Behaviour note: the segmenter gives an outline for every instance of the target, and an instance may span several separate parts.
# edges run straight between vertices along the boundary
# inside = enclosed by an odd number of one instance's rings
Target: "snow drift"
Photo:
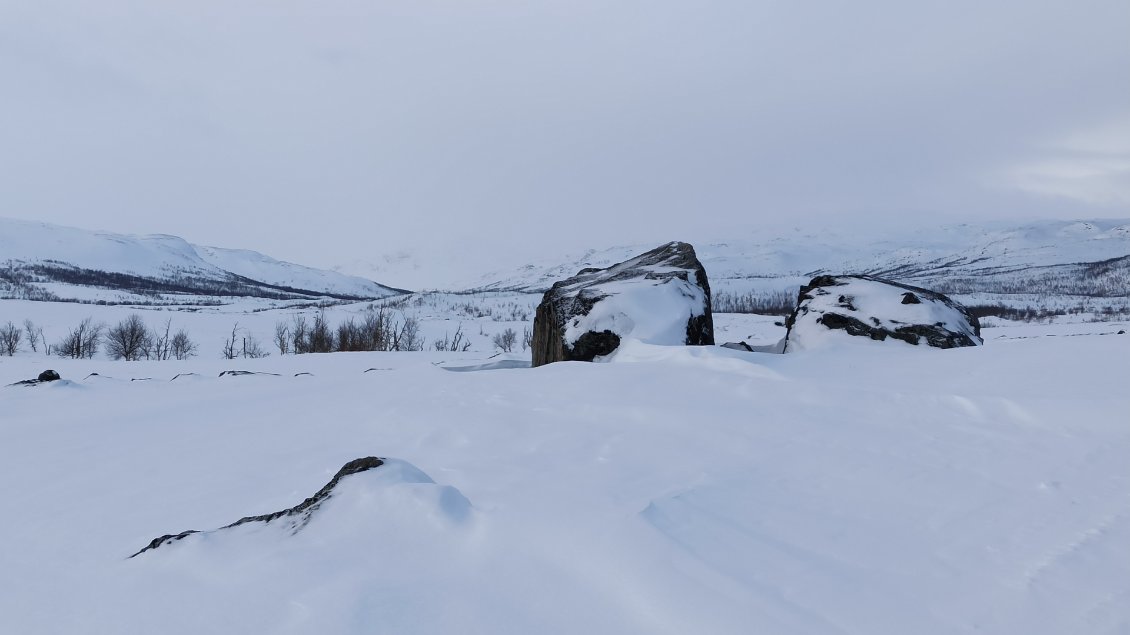
[[[364,508],[373,508],[377,513],[392,516],[406,513],[401,502],[411,498],[413,509],[406,510],[410,514],[419,514],[421,510],[434,519],[449,522],[459,522],[465,519],[470,509],[470,503],[454,487],[437,485],[430,477],[411,464],[400,460],[365,457],[347,462],[319,492],[292,507],[272,513],[245,517],[219,529],[205,532],[190,530],[158,537],[129,558],[134,558],[152,550],[193,540],[205,539],[211,544],[228,540],[261,542],[263,531],[271,531],[275,537],[294,536],[307,527],[315,517],[330,516],[320,524],[362,527],[372,518],[358,518],[352,513]]]

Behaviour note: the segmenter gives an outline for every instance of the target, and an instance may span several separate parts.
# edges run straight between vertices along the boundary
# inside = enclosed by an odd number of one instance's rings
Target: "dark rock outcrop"
[[[595,357],[607,355],[616,350],[625,336],[663,344],[710,345],[714,343],[710,288],[706,273],[691,245],[681,242],[672,242],[606,269],[584,268],[573,277],[555,283],[544,295],[535,315],[532,343],[532,366],[538,366],[558,361],[592,361]]]
[[[334,489],[343,477],[379,467],[384,464],[384,460],[377,457],[366,457],[353,460],[345,464],[328,483],[312,496],[293,507],[269,514],[245,517],[221,528],[227,529],[254,522],[270,523],[282,519],[292,534],[298,532],[309,522],[312,515],[324,501],[331,497]],[[167,534],[154,539],[146,546],[129,557],[133,558],[147,551],[171,544],[195,533],[201,533],[197,530],[187,530],[176,534]]]
[[[10,384],[8,386],[35,386],[41,384],[60,380],[61,376],[55,370],[45,370],[39,374],[37,378],[33,379],[24,380]]]
[[[942,294],[925,289],[864,275],[824,275],[815,278],[800,290],[797,307],[787,320],[786,352],[820,347],[828,338],[829,331],[880,341],[888,339],[940,348],[948,348],[981,345],[980,324],[975,315],[963,306]]]

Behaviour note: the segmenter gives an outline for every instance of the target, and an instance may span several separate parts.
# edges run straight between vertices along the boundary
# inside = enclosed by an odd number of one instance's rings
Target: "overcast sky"
[[[256,249],[305,264],[328,265],[420,249],[470,255],[511,243],[519,254],[680,238],[693,239],[786,224],[901,222],[1130,216],[1130,4],[1127,0],[735,1],[215,0],[0,0],[0,215],[130,233],[171,233],[199,243]]]

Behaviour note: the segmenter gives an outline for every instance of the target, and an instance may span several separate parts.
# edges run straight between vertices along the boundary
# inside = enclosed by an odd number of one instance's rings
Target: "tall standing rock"
[[[544,295],[535,315],[532,345],[533,367],[559,361],[591,361],[596,357],[610,354],[618,348],[622,339],[628,337],[655,344],[686,345],[714,345],[710,289],[706,273],[689,243],[671,242],[626,261],[604,269],[591,268],[582,270],[575,276],[555,283]]]

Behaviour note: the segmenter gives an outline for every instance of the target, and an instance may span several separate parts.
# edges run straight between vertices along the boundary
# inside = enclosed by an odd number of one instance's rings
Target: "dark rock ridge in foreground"
[[[39,374],[37,378],[19,381],[8,385],[11,386],[33,386],[62,379],[59,373],[53,370],[45,370]]]
[[[385,461],[377,457],[366,457],[349,461],[337,472],[329,482],[316,493],[294,507],[264,515],[245,517],[219,529],[227,529],[254,522],[269,523],[283,519],[293,535],[307,525],[313,514],[323,502],[333,495],[333,491],[343,477],[380,467]],[[154,539],[147,546],[130,556],[130,559],[147,551],[171,544],[195,533],[201,533],[197,530],[187,530],[176,534],[167,534]]]
[[[824,275],[812,279],[810,283],[800,289],[797,307],[788,318],[785,352],[818,348],[836,335],[863,337],[878,341],[895,340],[914,345],[922,344],[939,349],[981,345],[980,324],[975,315],[963,306],[942,294],[925,289],[865,275]]]
[[[671,242],[633,258],[604,269],[586,267],[570,278],[556,282],[544,295],[536,311],[532,341],[532,366],[538,366],[559,361],[591,361],[596,357],[610,354],[618,348],[623,337],[631,336],[660,339],[673,333],[679,341],[658,341],[654,343],[697,345],[713,345],[714,341],[710,286],[704,269],[691,245],[683,242]],[[649,329],[656,333],[640,333]]]

